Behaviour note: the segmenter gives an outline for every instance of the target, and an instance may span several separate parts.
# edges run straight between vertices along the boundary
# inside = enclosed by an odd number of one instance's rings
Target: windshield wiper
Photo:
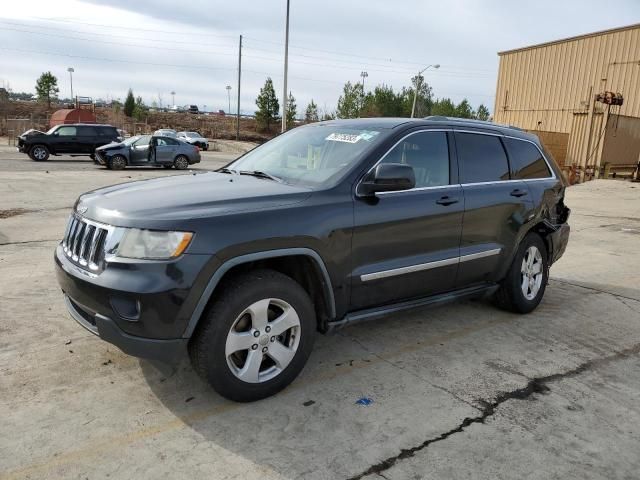
[[[215,171],[222,173],[235,174],[239,173],[237,171],[229,169],[230,168],[223,167]]]
[[[243,171],[237,172],[241,175],[245,175],[256,176],[254,177],[269,179],[278,182],[282,182],[282,179],[262,171],[255,170],[253,171]]]

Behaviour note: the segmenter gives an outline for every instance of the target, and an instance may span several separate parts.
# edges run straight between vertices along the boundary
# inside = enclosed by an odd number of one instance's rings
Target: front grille
[[[62,243],[62,247],[64,252],[69,259],[76,264],[86,269],[93,271],[98,271],[103,268],[105,252],[105,244],[109,230],[104,226],[81,218],[71,214]]]

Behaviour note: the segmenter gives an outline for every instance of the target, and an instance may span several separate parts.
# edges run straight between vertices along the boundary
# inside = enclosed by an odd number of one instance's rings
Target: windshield
[[[58,127],[58,125],[56,125],[46,132],[47,135],[49,135],[53,133]]]
[[[200,137],[201,135],[199,133],[195,132],[187,132],[187,136],[192,137]]]
[[[141,136],[133,136],[126,139],[121,143],[125,145],[128,146],[136,145],[149,144],[151,136],[149,135],[143,135]]]
[[[276,177],[287,183],[315,186],[328,184],[340,177],[358,162],[361,158],[382,136],[378,130],[363,130],[343,127],[338,125],[316,125],[296,128],[256,148],[228,166],[229,171],[260,171]]]

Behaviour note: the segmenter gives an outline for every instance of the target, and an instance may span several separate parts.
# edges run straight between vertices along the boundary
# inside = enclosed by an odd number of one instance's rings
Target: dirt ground
[[[199,380],[186,361],[173,376],[164,376],[147,363],[125,355],[79,327],[66,312],[53,271],[53,253],[75,198],[82,192],[103,185],[176,173],[142,168],[113,172],[95,167],[87,160],[61,158],[39,164],[5,146],[0,149],[0,267],[0,479],[34,478],[95,479],[191,479],[446,479],[630,479],[640,477],[640,402],[640,184],[600,180],[569,188],[566,202],[572,209],[572,234],[566,254],[553,268],[545,299],[534,313],[524,316],[501,312],[485,301],[471,301],[403,314],[347,328],[331,336],[319,336],[308,366],[291,386],[273,398],[250,404],[233,403],[218,396]],[[210,169],[228,162],[234,155],[207,151],[198,169]],[[372,400],[368,406],[356,403],[361,397]]]

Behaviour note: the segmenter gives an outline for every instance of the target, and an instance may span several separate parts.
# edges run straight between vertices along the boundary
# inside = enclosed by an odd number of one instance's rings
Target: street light
[[[364,87],[365,83],[365,78],[369,77],[368,76],[368,72],[364,71],[361,71],[360,75],[362,79],[362,90],[363,94],[362,99],[362,104],[360,108],[362,111],[362,109],[364,106],[365,91]]]
[[[414,94],[413,105],[412,104],[411,118],[414,118],[415,108],[416,104],[416,100],[420,86],[422,75],[427,69],[432,68],[436,69],[440,68],[440,64],[432,64],[434,65],[429,65],[422,70],[418,72]]]
[[[228,85],[225,87],[228,93],[228,112],[226,113],[230,114],[231,107],[230,106],[230,92],[232,87],[229,85]]]
[[[172,96],[172,107],[175,107],[175,91],[171,91],[170,93]]]
[[[71,98],[75,105],[75,103],[73,94],[73,90],[72,73],[74,72],[74,68],[72,67],[68,67],[67,71],[69,72],[70,76],[71,95]]]
[[[284,67],[284,74],[283,97],[282,123],[281,132],[285,132],[287,129],[287,100],[288,102],[287,93],[288,60],[289,31],[289,22],[290,0],[286,0],[286,14],[285,37],[285,44]]]

